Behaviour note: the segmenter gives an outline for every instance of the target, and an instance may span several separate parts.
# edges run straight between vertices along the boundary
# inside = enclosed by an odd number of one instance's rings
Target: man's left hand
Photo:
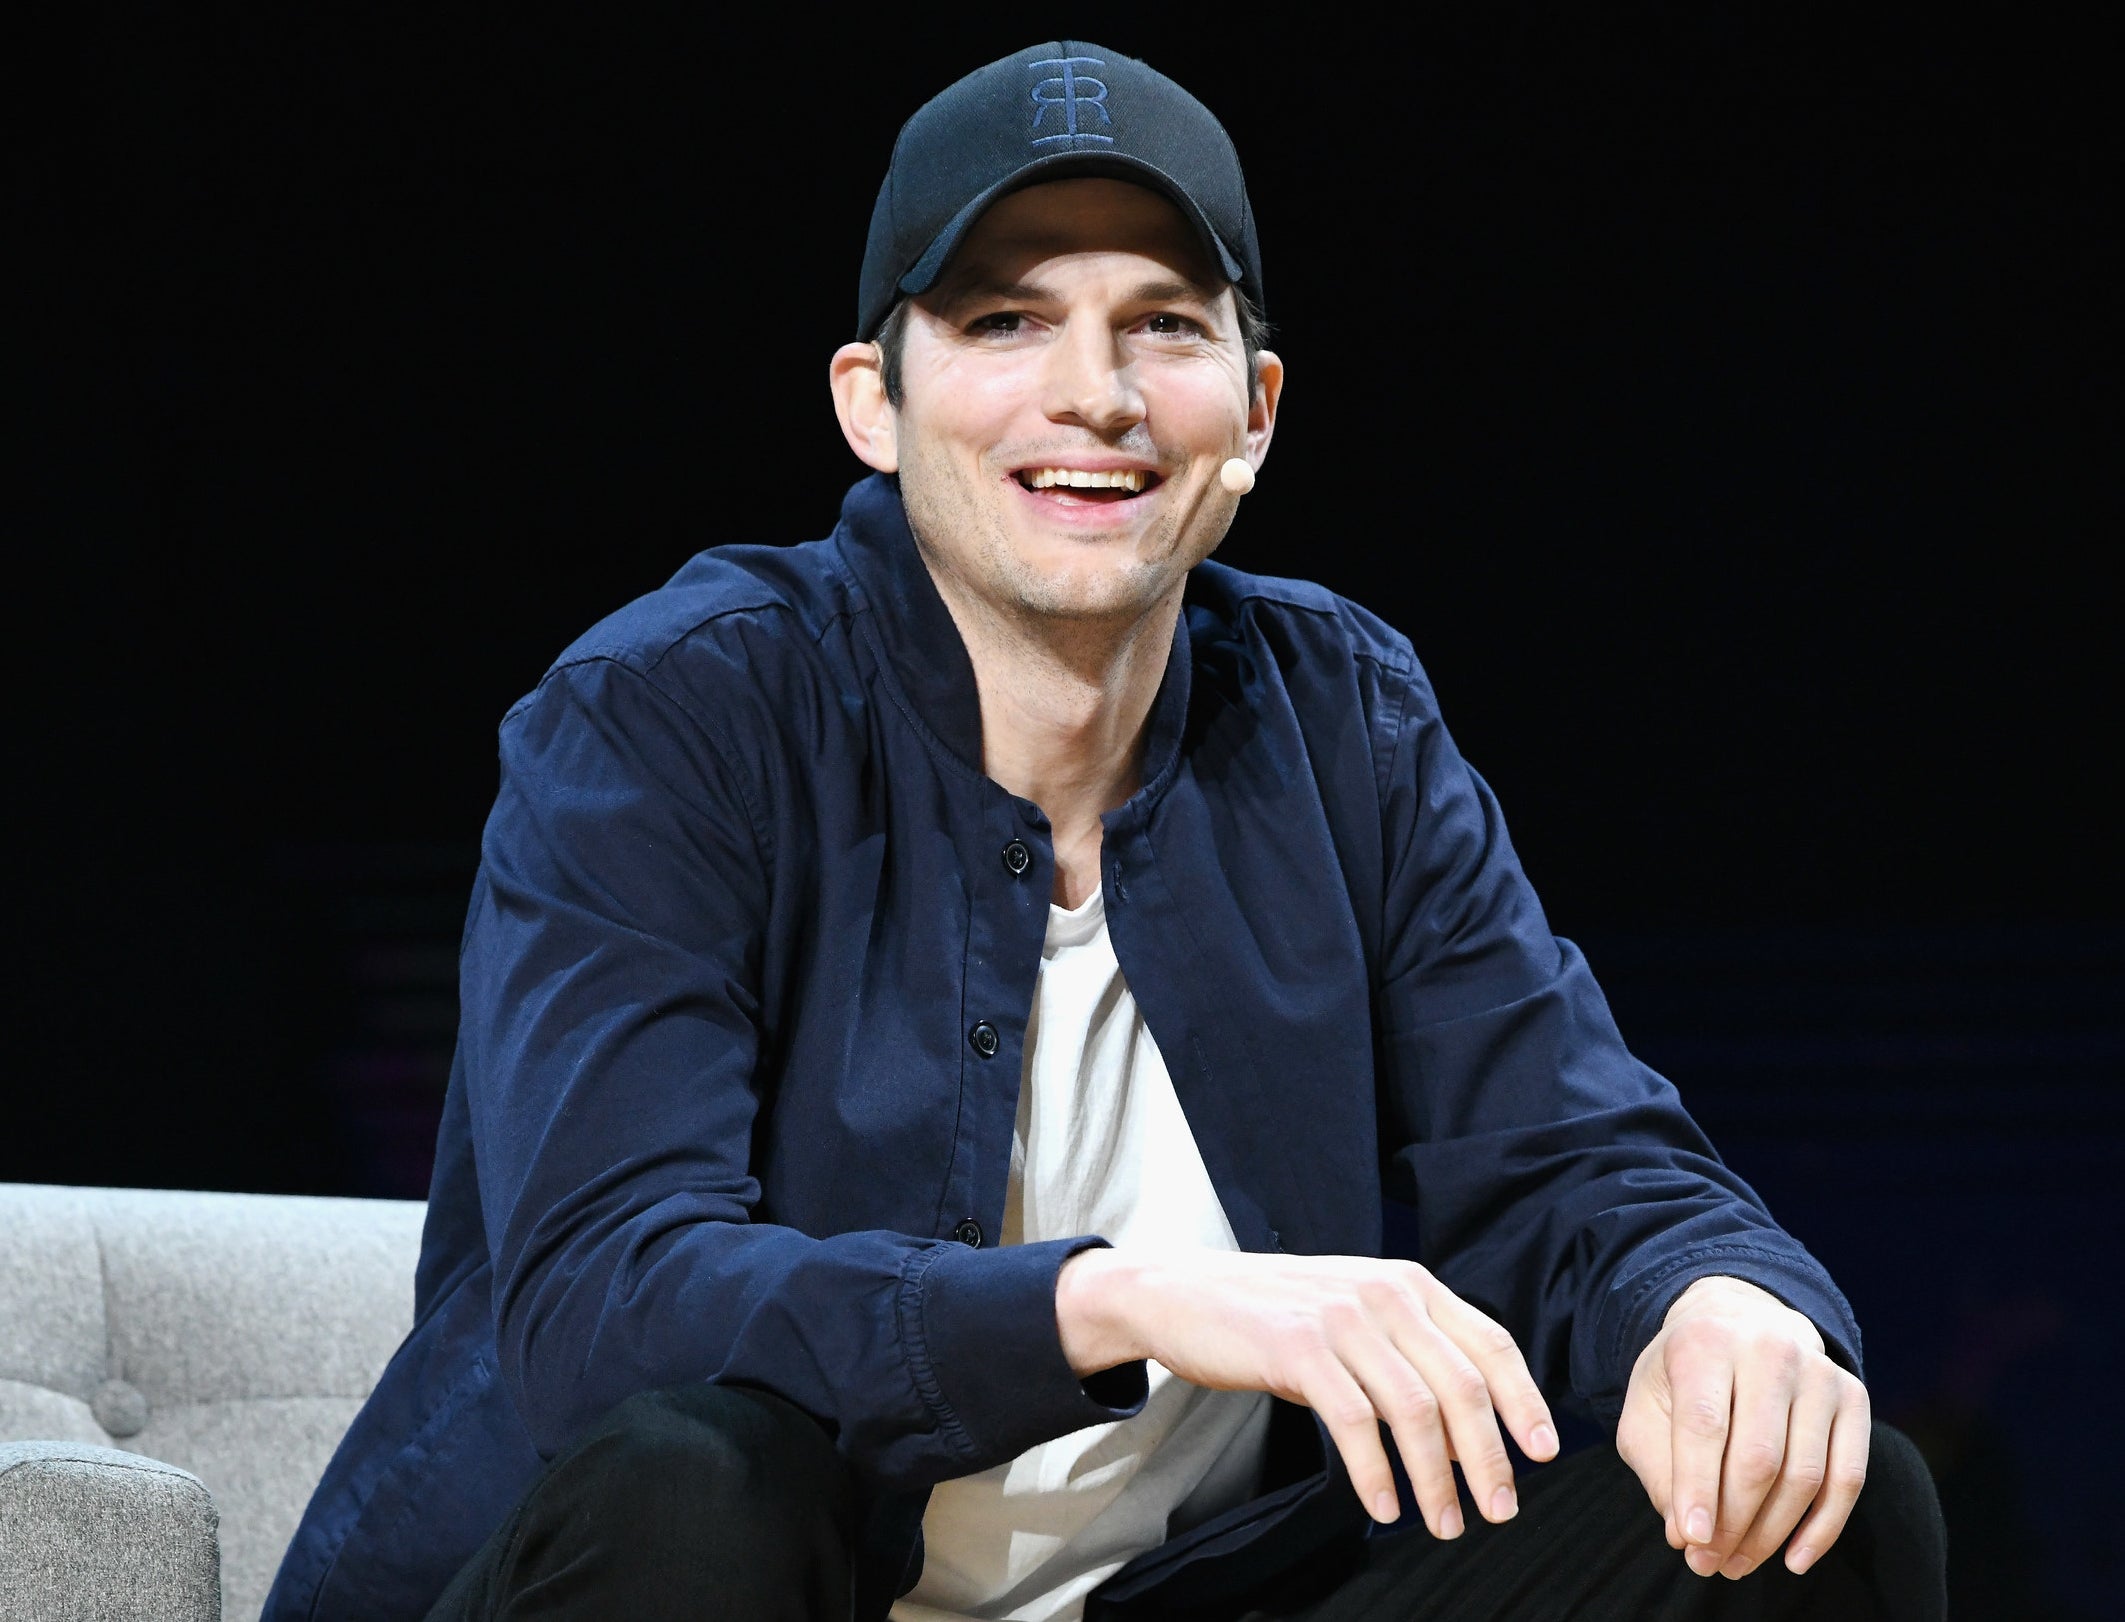
[[[1617,1452],[1638,1475],[1667,1525],[1667,1537],[1697,1575],[1743,1576],[1766,1561],[1793,1534],[1785,1564],[1797,1574],[1815,1563],[1841,1533],[1865,1478],[1871,1431],[1870,1401],[1862,1383],[1827,1357],[1821,1334],[1809,1320],[1757,1286],[1727,1276],[1697,1279],[1675,1302],[1633,1369],[1616,1439]]]

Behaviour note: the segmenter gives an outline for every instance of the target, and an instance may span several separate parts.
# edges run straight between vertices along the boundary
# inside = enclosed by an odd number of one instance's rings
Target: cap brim
[[[988,208],[1003,196],[1029,186],[1055,180],[1093,176],[1119,178],[1150,187],[1171,201],[1195,229],[1207,254],[1231,283],[1245,285],[1245,268],[1221,238],[1204,213],[1175,180],[1154,165],[1129,155],[1075,151],[1037,158],[977,195],[956,213],[897,284],[900,293],[919,296],[935,285],[966,233]]]

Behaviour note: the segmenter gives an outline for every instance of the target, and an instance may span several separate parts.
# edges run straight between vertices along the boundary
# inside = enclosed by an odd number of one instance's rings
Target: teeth
[[[1037,490],[1059,486],[1071,488],[1119,488],[1138,494],[1145,488],[1146,476],[1141,470],[1093,471],[1057,468],[1028,469],[1023,475],[1024,481],[1030,488]]]

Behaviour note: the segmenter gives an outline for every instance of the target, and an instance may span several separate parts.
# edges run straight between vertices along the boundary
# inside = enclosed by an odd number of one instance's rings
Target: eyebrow
[[[1213,290],[1184,279],[1166,279],[1140,283],[1131,293],[1129,302],[1146,303],[1195,302],[1207,305],[1214,303],[1221,288]]]

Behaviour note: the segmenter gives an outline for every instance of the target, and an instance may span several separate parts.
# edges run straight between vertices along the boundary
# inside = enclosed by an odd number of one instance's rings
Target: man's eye
[[[978,318],[970,324],[969,331],[976,335],[989,335],[1006,336],[1018,333],[1023,328],[1023,316],[1016,312],[996,312]]]
[[[1149,317],[1145,324],[1150,332],[1165,335],[1177,335],[1191,333],[1200,329],[1196,323],[1180,315],[1168,312],[1163,312]]]

